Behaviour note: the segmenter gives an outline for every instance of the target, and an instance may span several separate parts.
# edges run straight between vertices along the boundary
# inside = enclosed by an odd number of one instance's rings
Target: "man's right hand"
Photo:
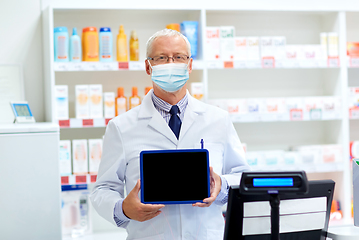
[[[141,203],[140,198],[139,200],[138,194],[141,188],[140,189],[141,184],[139,178],[136,185],[123,201],[122,206],[123,213],[129,218],[133,220],[139,221],[141,222],[149,220],[157,216],[161,213],[160,209],[166,206],[162,204],[145,204]]]

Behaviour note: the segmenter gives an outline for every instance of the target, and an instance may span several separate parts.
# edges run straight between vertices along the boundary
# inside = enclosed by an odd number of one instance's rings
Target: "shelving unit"
[[[205,101],[232,98],[272,98],[330,96],[340,97],[342,109],[341,116],[332,120],[298,121],[240,121],[233,119],[234,125],[242,142],[246,143],[249,151],[266,150],[288,150],[297,146],[315,144],[340,144],[343,148],[343,162],[334,164],[298,167],[307,170],[310,179],[332,178],[336,183],[335,198],[341,201],[345,221],[351,221],[351,190],[349,158],[349,140],[359,139],[359,120],[349,120],[347,97],[347,86],[359,86],[359,68],[349,68],[346,58],[346,46],[347,38],[351,41],[359,41],[359,30],[355,30],[359,14],[331,10],[321,11],[312,11],[309,4],[306,8],[296,11],[289,8],[289,12],[281,11],[286,9],[272,9],[267,11],[262,8],[257,9],[253,6],[249,9],[214,7],[209,4],[208,9],[181,7],[169,5],[156,8],[156,4],[145,10],[146,4],[139,8],[128,3],[124,8],[115,4],[102,6],[95,4],[81,7],[76,3],[64,2],[45,8],[43,12],[44,52],[45,86],[47,120],[55,122],[53,108],[53,89],[55,85],[69,85],[69,99],[70,123],[68,128],[61,128],[60,139],[99,138],[104,134],[107,119],[98,119],[85,128],[82,120],[75,119],[74,102],[74,90],[76,84],[103,84],[103,92],[114,91],[121,86],[125,88],[125,95],[129,96],[132,85],[138,87],[142,98],[144,88],[151,85],[150,77],[144,72],[145,46],[146,40],[155,32],[164,28],[168,23],[192,20],[199,22],[198,54],[189,82],[204,82]],[[263,69],[260,62],[254,63],[236,62],[228,69],[224,61],[206,61],[203,46],[206,26],[229,26],[235,26],[235,36],[285,36],[288,44],[319,44],[320,32],[335,32],[339,33],[340,66],[320,61],[312,63],[282,62],[271,69]],[[53,63],[53,28],[58,26],[77,27],[78,31],[86,26],[111,27],[115,39],[120,24],[124,25],[128,37],[131,30],[136,29],[140,43],[140,62],[129,63],[128,69],[123,69],[115,62],[109,64],[97,63]]]

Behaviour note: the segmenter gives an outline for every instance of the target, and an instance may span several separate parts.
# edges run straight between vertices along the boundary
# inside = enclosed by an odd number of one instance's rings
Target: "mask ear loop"
[[[149,60],[150,59],[145,59],[148,61],[151,71],[150,75],[151,73],[152,75],[152,70],[153,70],[152,66]]]

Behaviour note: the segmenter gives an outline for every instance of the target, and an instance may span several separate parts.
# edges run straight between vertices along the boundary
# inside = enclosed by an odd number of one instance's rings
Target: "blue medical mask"
[[[152,70],[151,78],[153,82],[157,84],[159,87],[168,92],[175,92],[182,88],[185,84],[189,78],[188,65],[189,64],[181,63],[169,63],[167,64],[163,64],[159,65],[151,66]]]

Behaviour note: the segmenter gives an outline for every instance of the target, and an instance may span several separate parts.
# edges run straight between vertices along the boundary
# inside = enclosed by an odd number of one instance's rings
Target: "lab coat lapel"
[[[187,107],[185,111],[184,117],[181,128],[180,133],[179,139],[182,139],[186,133],[193,124],[198,117],[198,116],[204,112],[205,112],[205,105],[201,102],[191,96],[187,90],[188,96],[188,103]]]
[[[151,127],[177,145],[178,141],[176,137],[172,131],[158,111],[155,108],[153,104],[151,96],[153,90],[151,90],[145,97],[142,102],[138,117],[140,118],[138,119],[145,118],[150,118],[148,124]]]

